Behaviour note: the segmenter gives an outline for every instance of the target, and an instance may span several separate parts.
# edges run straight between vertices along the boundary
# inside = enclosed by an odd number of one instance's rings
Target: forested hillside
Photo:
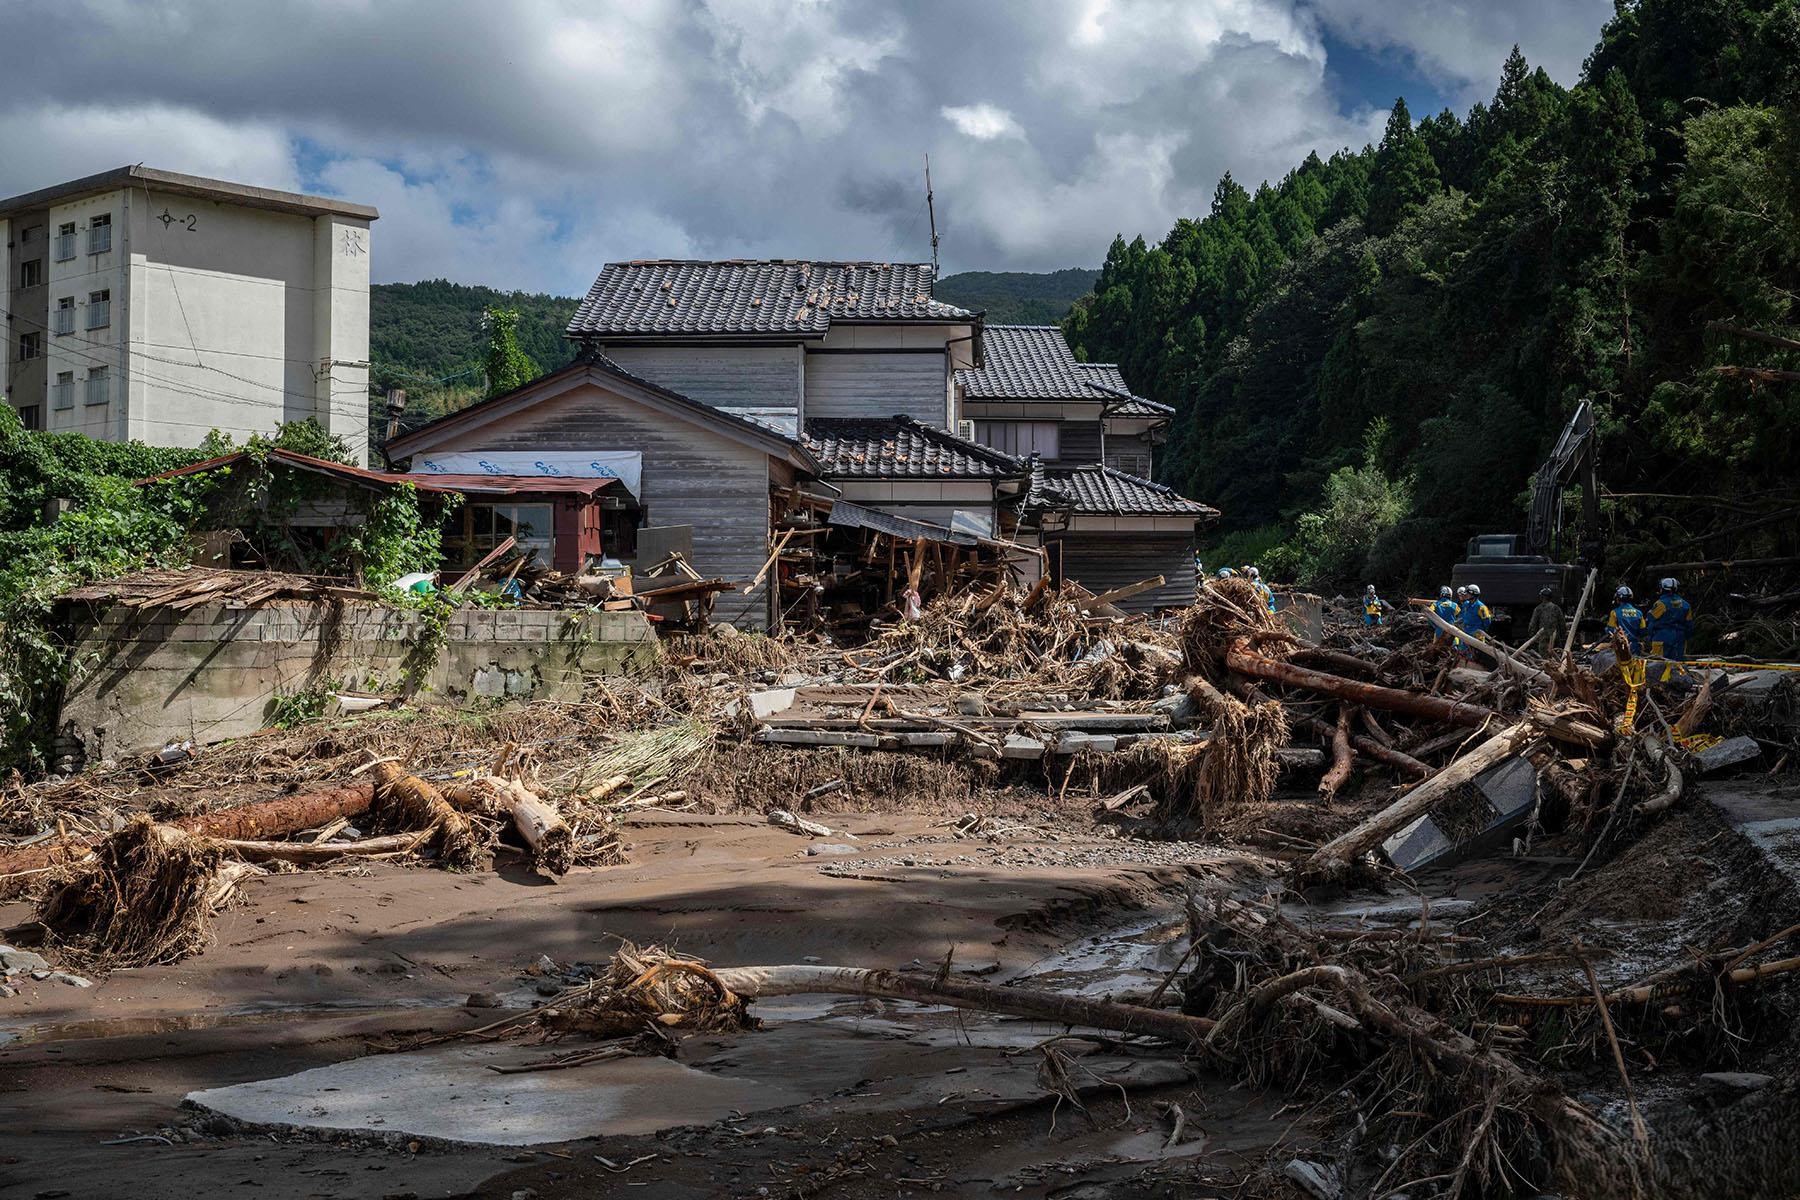
[[[487,344],[482,325],[482,312],[492,306],[520,312],[517,334],[521,346],[542,372],[558,369],[572,359],[572,349],[561,335],[577,304],[577,299],[492,289],[433,280],[410,284],[372,285],[370,327],[372,382],[379,391],[389,386],[427,390],[435,380],[479,388],[482,382],[480,371]]]
[[[1222,508],[1240,547],[1287,541],[1272,559],[1317,583],[1436,583],[1474,532],[1519,530],[1525,487],[1577,401],[1591,397],[1600,413],[1604,530],[1618,571],[1656,561],[1662,548],[1793,554],[1794,521],[1765,520],[1745,543],[1729,546],[1729,528],[1795,503],[1800,397],[1800,329],[1800,6],[1793,0],[1640,0],[1620,3],[1574,88],[1564,89],[1513,51],[1491,102],[1414,121],[1399,100],[1379,146],[1309,157],[1281,180],[1249,192],[1228,176],[1219,182],[1210,213],[1179,222],[1158,245],[1115,239],[1096,285],[1064,322],[1072,343],[1090,360],[1119,360],[1134,389],[1179,408],[1163,480]],[[1753,339],[1719,323],[1778,338]]]
[[[976,311],[984,311],[989,324],[1055,324],[1067,316],[1074,302],[1093,288],[1100,273],[1095,269],[1069,268],[1047,273],[1009,272],[965,272],[947,276],[937,281],[932,293],[937,299]]]

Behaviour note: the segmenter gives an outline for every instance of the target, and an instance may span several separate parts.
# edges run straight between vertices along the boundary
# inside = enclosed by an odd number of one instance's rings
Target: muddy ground
[[[175,966],[112,972],[90,987],[26,979],[19,995],[0,1002],[0,1197],[450,1197],[1007,1195],[1053,1197],[1293,1195],[1267,1169],[1315,1150],[1329,1093],[1256,1094],[1171,1053],[1096,1039],[1059,1042],[1056,1067],[1041,1046],[1064,1031],[1038,1023],[895,1003],[808,996],[758,1005],[763,1030],[684,1039],[676,1061],[634,1059],[502,1076],[471,1091],[496,1095],[503,1079],[521,1110],[592,1111],[594,1135],[528,1146],[467,1144],[451,1132],[480,1096],[420,1092],[410,1072],[413,1055],[468,1052],[465,1044],[379,1059],[373,1122],[321,1133],[355,1101],[338,1086],[283,1100],[246,1123],[183,1102],[190,1094],[365,1058],[425,1034],[465,1031],[556,991],[571,964],[601,962],[621,939],[668,944],[721,965],[810,962],[933,967],[1093,995],[1141,999],[1169,973],[1185,948],[1182,897],[1191,886],[1222,881],[1259,891],[1279,868],[1258,853],[1205,844],[1127,840],[1066,812],[998,821],[991,836],[955,838],[939,815],[814,812],[852,852],[807,854],[810,843],[749,815],[639,814],[628,821],[629,864],[576,871],[553,885],[503,859],[497,872],[459,875],[421,866],[374,863],[254,879],[216,924],[214,945]],[[1701,802],[1558,892],[1577,858],[1553,839],[1524,856],[1481,859],[1381,895],[1316,896],[1316,916],[1405,928],[1425,912],[1516,949],[1576,929],[1626,977],[1688,945],[1751,937],[1791,910],[1792,891]],[[1679,1100],[1700,1070],[1765,1066],[1754,1054],[1635,1038],[1625,1031],[1641,1098]],[[1619,1102],[1609,1068],[1579,1065],[1597,1109]],[[505,1045],[490,1051],[517,1065],[563,1047]],[[28,919],[28,906],[0,905],[0,927]],[[1170,1140],[1177,1107],[1184,1137]]]
[[[1160,1161],[1169,1130],[1156,1102],[1183,1104],[1191,1136],[1169,1156],[1191,1177],[1263,1147],[1292,1121],[1271,1119],[1281,1104],[1198,1080],[1172,1059],[1113,1054],[1095,1075],[1128,1081],[1092,1098],[1087,1116],[1044,1099],[1034,1045],[1060,1031],[1027,1023],[850,1001],[769,1004],[763,1033],[685,1042],[680,1054],[693,1095],[664,1095],[661,1114],[675,1128],[706,1107],[707,1074],[752,1082],[756,1111],[660,1137],[642,1132],[529,1151],[351,1134],[330,1143],[282,1130],[250,1132],[182,1107],[187,1093],[339,1062],[410,1033],[467,1029],[535,996],[539,958],[566,963],[603,959],[617,938],[668,943],[721,964],[821,961],[892,965],[941,962],[992,980],[1035,974],[1062,985],[1146,991],[1172,963],[1179,896],[1188,880],[1238,871],[1241,857],[1197,844],[1122,842],[1067,823],[1014,827],[1003,841],[956,840],[929,817],[820,817],[857,835],[857,855],[807,856],[807,842],[748,817],[667,814],[633,819],[631,865],[574,872],[556,885],[519,870],[467,875],[383,863],[254,879],[216,926],[215,945],[175,966],[113,972],[90,988],[29,980],[0,1012],[0,1105],[8,1110],[0,1196],[253,1194],[264,1197],[508,1196],[527,1186],[540,1194],[785,1195],[837,1177],[831,1195],[973,1186],[1034,1196]],[[28,906],[0,906],[0,923],[26,920]],[[613,1063],[573,1072],[599,1084]]]

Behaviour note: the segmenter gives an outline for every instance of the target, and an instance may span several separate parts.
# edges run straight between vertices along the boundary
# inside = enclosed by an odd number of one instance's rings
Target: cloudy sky
[[[602,261],[634,257],[928,257],[921,164],[930,154],[945,271],[1097,266],[1114,232],[1160,237],[1177,217],[1202,213],[1223,170],[1248,183],[1280,175],[1306,155],[1376,139],[1394,95],[1405,94],[1415,116],[1487,97],[1512,43],[1561,82],[1572,82],[1612,7],[1611,0],[326,0],[0,0],[9,46],[0,108],[0,197],[131,162],[276,187],[333,194],[379,206],[373,261],[378,280],[448,279],[569,294],[584,291]]]

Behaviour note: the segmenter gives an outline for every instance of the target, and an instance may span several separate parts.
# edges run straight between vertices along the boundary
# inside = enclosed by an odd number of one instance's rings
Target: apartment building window
[[[1056,422],[976,421],[976,442],[1021,458],[1036,452],[1049,462],[1059,459],[1059,428]]]
[[[109,398],[110,378],[109,369],[103,365],[88,368],[84,401],[87,406],[107,404]]]
[[[20,334],[18,345],[18,361],[27,361],[35,359],[42,355],[42,338],[39,332],[33,331]]]
[[[110,251],[112,244],[111,214],[99,214],[90,219],[88,233],[88,253],[95,254]]]
[[[41,406],[36,405],[20,406],[17,411],[23,428],[28,431],[42,431],[44,427]]]
[[[53,407],[58,410],[72,409],[74,402],[74,374],[71,370],[58,373],[52,389]]]
[[[110,289],[89,293],[86,326],[87,330],[96,330],[110,326]]]
[[[59,262],[73,260],[76,256],[76,236],[77,228],[74,222],[60,224],[55,246],[55,260]]]
[[[51,313],[51,332],[57,335],[66,335],[74,332],[75,301],[74,296],[59,298],[56,306]]]
[[[26,288],[40,286],[43,282],[43,263],[41,259],[32,259],[21,263],[20,270],[20,288]]]

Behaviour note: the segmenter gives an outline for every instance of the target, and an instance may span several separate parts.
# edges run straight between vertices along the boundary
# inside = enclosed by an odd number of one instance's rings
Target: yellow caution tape
[[[1695,733],[1686,735],[1676,734],[1674,740],[1676,745],[1691,753],[1699,753],[1718,745],[1724,741],[1723,736],[1712,734]]]
[[[1621,736],[1629,736],[1633,731],[1640,693],[1644,685],[1646,672],[1646,661],[1641,659],[1620,660],[1618,665],[1623,679],[1630,690],[1625,709],[1615,726],[1615,732]]]

